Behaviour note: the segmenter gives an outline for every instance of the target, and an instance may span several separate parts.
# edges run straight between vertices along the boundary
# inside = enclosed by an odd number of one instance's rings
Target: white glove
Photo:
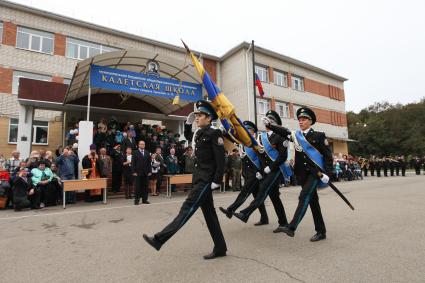
[[[262,121],[264,126],[267,127],[268,127],[271,123],[270,119],[266,117],[262,117],[261,119]]]
[[[264,168],[264,172],[267,174],[269,174],[271,171],[270,167],[268,166]]]
[[[196,113],[192,112],[188,115],[186,122],[186,124],[193,124],[193,123],[195,119],[195,114]]]
[[[258,180],[262,180],[263,178],[263,177],[260,172],[258,172],[256,173],[256,177]]]
[[[211,190],[214,190],[220,187],[220,184],[217,184],[213,182],[211,184]]]
[[[321,183],[327,184],[329,182],[329,178],[326,174],[322,174],[322,177],[319,179],[323,182]]]

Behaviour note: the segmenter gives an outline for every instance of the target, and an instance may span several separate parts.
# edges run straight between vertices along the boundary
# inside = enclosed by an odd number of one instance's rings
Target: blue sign
[[[92,88],[100,88],[114,90],[129,93],[139,94],[162,97],[172,99],[178,94],[182,100],[195,101],[202,99],[202,84],[199,84],[181,81],[174,79],[164,78],[157,76],[153,76],[140,73],[117,69],[95,65],[91,65],[90,82]]]

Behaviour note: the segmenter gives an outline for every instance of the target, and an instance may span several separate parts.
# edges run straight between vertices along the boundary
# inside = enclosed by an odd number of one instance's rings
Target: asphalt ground
[[[294,237],[290,238],[283,233],[275,234],[271,231],[277,227],[277,219],[270,201],[265,201],[271,224],[255,228],[253,224],[260,219],[257,211],[246,224],[234,218],[229,220],[218,210],[218,206],[227,206],[235,199],[237,192],[214,193],[215,204],[228,247],[228,256],[210,261],[203,260],[202,256],[212,251],[212,242],[200,209],[186,224],[158,253],[141,239],[143,233],[153,234],[161,229],[173,219],[185,197],[185,193],[177,193],[170,199],[161,196],[151,198],[152,205],[133,206],[131,201],[122,199],[111,199],[108,204],[80,202],[64,210],[59,206],[36,211],[15,212],[11,210],[0,211],[0,282],[425,282],[425,176],[409,174],[407,177],[370,177],[360,181],[336,183],[357,210],[353,211],[329,188],[319,192],[321,206],[328,232],[326,240],[314,243],[308,241],[315,232],[311,214],[308,210]],[[297,204],[299,187],[281,188],[281,195],[288,217],[292,217]]]

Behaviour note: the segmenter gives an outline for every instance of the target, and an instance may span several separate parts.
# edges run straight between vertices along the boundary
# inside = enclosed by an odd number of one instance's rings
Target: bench
[[[65,210],[66,199],[66,195],[64,194],[68,191],[71,191],[88,190],[103,189],[103,203],[106,204],[107,186],[107,178],[95,178],[97,179],[75,180],[64,180],[63,183],[63,207]]]
[[[166,196],[170,198],[171,196],[171,185],[178,184],[192,184],[192,174],[177,174],[173,175],[167,174],[163,176],[166,177],[166,188],[167,186]],[[223,177],[223,186],[219,187],[221,192],[225,192],[226,188],[225,187],[225,174]]]

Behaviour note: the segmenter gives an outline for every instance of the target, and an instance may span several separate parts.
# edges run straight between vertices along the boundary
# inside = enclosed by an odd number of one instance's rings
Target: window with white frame
[[[0,45],[2,43],[3,33],[3,22],[0,21]]]
[[[15,71],[14,70],[13,75],[12,90],[12,94],[18,94],[19,86],[19,82],[20,78],[26,78],[43,81],[51,81],[51,77],[49,76],[32,73],[27,72]]]
[[[54,34],[52,33],[31,29],[23,27],[17,27],[17,34],[16,47],[28,50],[49,54],[53,54],[54,44]]]
[[[297,120],[297,113],[298,109],[299,109],[303,106],[297,105],[294,104],[293,107],[294,115],[294,119]]]
[[[294,75],[293,74],[291,78],[292,82],[292,87],[294,90],[303,91],[304,91],[304,78],[299,76]]]
[[[274,81],[275,85],[280,86],[287,87],[288,85],[288,76],[286,72],[277,71],[273,71],[274,77]]]
[[[48,122],[44,121],[34,121],[33,124],[33,138],[32,143],[35,144],[47,145],[48,143]]]
[[[268,100],[261,99],[257,99],[257,104],[258,114],[261,114],[259,115],[263,116],[268,112],[266,111],[270,110],[270,105]]]
[[[49,127],[48,122],[44,121],[33,121],[32,137],[32,144],[41,145],[47,145],[48,143],[48,133]],[[10,118],[9,123],[9,132],[8,143],[13,143],[11,144],[17,143],[18,137],[18,129],[19,119],[15,118]]]
[[[66,40],[66,57],[73,59],[83,60],[96,55],[100,54],[114,51],[118,51],[119,49],[108,46],[103,45],[82,40],[68,37]]]
[[[289,118],[290,116],[289,109],[289,105],[287,103],[281,102],[276,102],[276,111],[281,118]]]
[[[258,76],[260,81],[263,82],[268,82],[268,69],[265,67],[256,65],[255,68],[255,72]]]
[[[14,118],[10,118],[9,123],[9,133],[8,142],[11,143],[17,143],[18,131],[18,119]]]

